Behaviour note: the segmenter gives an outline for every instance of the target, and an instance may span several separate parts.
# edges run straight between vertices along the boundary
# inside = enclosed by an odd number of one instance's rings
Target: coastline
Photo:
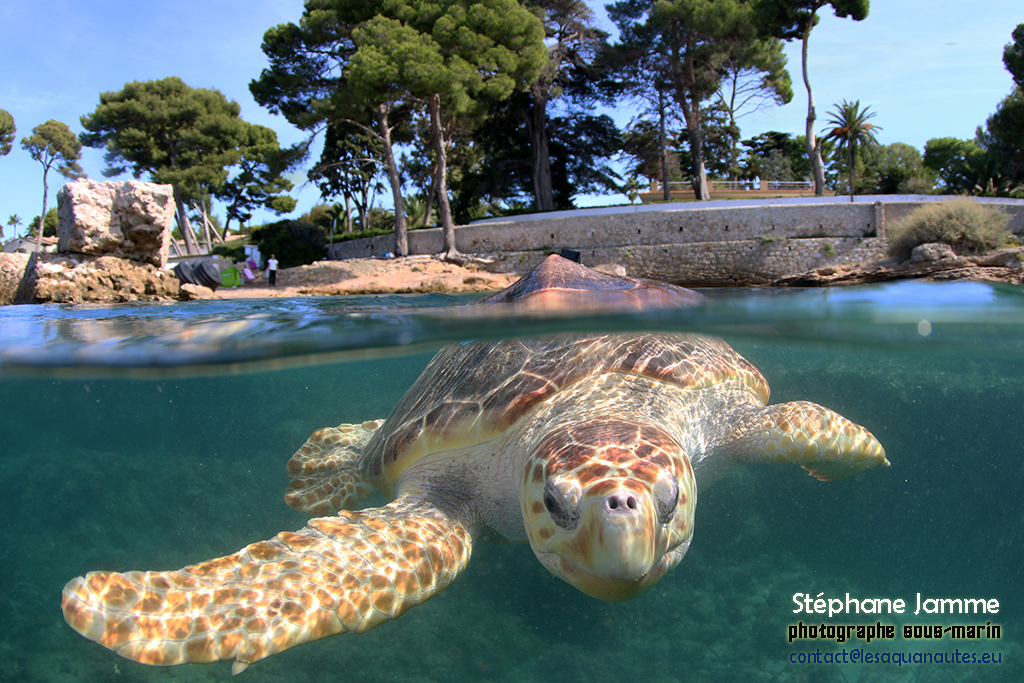
[[[129,262],[111,257],[80,257],[84,266],[70,271],[59,257],[51,257],[42,273],[50,278],[41,285],[34,280],[24,283],[27,255],[7,254],[0,256],[0,305],[31,302],[26,297],[35,296],[37,303],[115,303],[127,301],[212,300],[379,294],[497,292],[519,280],[520,272],[492,272],[493,263],[468,255],[462,264],[450,263],[430,254],[393,258],[360,258],[320,262],[279,270],[276,286],[271,287],[261,271],[259,278],[236,287],[219,287],[215,291],[195,284],[180,284],[170,270],[144,266],[128,266]],[[930,244],[916,248],[912,258],[902,262],[894,258],[822,267],[765,282],[768,287],[814,287],[845,286],[903,279],[930,281],[964,280],[1024,285],[1024,247],[1005,248],[979,256],[958,256],[948,245]],[[624,264],[611,262],[595,266],[600,271],[624,276],[629,271]],[[687,282],[684,286],[715,286],[717,282]],[[672,279],[651,278],[668,282]]]
[[[518,280],[521,274],[489,272],[483,265],[470,260],[464,265],[449,263],[427,254],[387,259],[365,258],[320,262],[279,271],[277,287],[270,287],[264,277],[236,288],[220,288],[211,293],[207,290],[194,298],[211,299],[231,299],[359,294],[436,293],[464,293],[502,290]],[[782,278],[773,282],[771,286],[798,287],[845,286],[903,279],[930,281],[956,281],[1000,282],[1021,285],[1024,280],[1024,247],[1000,249],[981,256],[959,256],[947,245],[924,245],[915,251],[914,258],[904,261],[889,259],[820,268]],[[617,269],[617,274],[627,274],[624,266]]]
[[[432,293],[458,293],[496,291],[507,287],[520,277],[514,273],[491,273],[470,262],[463,266],[442,261],[432,256],[411,256],[402,258],[382,259],[357,259],[316,262],[312,264],[279,270],[277,278],[277,286],[271,287],[263,277],[235,288],[221,287],[210,294],[203,293],[202,299],[232,299],[363,294]]]

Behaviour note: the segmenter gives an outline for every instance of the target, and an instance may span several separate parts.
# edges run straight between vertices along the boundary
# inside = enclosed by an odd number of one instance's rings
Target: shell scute
[[[511,378],[495,390],[482,402],[483,420],[487,431],[491,433],[499,432],[516,422],[536,405],[548,398],[559,390],[559,385],[550,379],[525,371]]]
[[[449,401],[441,403],[436,407],[428,412],[424,420],[425,446],[428,451],[442,449],[461,433],[468,439],[470,434],[475,435],[477,430],[475,424],[480,416],[481,410],[480,401]]]
[[[685,389],[704,389],[726,381],[740,381],[767,403],[769,387],[760,373],[723,342],[715,338],[680,334],[650,334],[594,335],[579,334],[514,340],[471,342],[449,345],[434,358],[370,443],[367,450],[367,472],[394,482],[408,467],[431,454],[482,443],[498,436],[568,387],[610,373],[637,375]]]

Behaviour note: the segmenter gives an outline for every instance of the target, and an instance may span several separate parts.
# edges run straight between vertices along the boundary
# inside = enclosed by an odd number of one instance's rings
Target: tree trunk
[[[401,183],[392,147],[387,107],[384,103],[377,107],[376,112],[388,176],[392,191],[394,205],[395,227],[395,253],[399,256],[408,256],[408,243],[407,228],[405,218],[404,202],[401,190]],[[366,228],[364,216],[364,230]]]
[[[699,101],[690,102],[682,96],[683,106],[692,161],[693,183],[694,194],[697,201],[706,201],[710,199],[703,154],[703,140],[699,109]]]
[[[661,167],[662,175],[663,197],[665,202],[671,201],[671,194],[669,185],[670,179],[668,156],[666,124],[664,93],[660,85],[658,88],[659,108],[660,132]]]
[[[356,204],[356,209],[359,216],[359,221],[364,231],[370,228],[370,187],[364,183],[360,185],[360,192],[358,196],[354,197]]]
[[[702,135],[699,125],[695,127],[688,124],[688,137],[690,145],[693,162],[692,168],[694,176],[693,181],[694,196],[697,201],[706,201],[710,199],[709,187],[706,175],[703,153],[703,142]]]
[[[806,147],[813,171],[815,194],[819,196],[824,195],[824,173],[823,164],[820,153],[820,146],[816,139],[814,127],[816,119],[815,103],[812,89],[809,81],[807,64],[808,60],[808,46],[810,33],[814,24],[815,16],[812,12],[805,27],[802,44],[802,71],[803,79],[808,95],[808,113],[806,123]]]
[[[352,192],[345,197],[348,202],[350,197],[355,206],[355,211],[362,230],[365,230],[369,228],[368,222],[369,218],[368,207],[368,189],[366,183],[360,183],[358,192]]]
[[[440,102],[440,94],[433,94],[429,101],[431,139],[435,148],[437,168],[438,187],[437,196],[439,215],[443,230],[443,248],[442,257],[447,260],[456,259],[459,255],[455,242],[454,224],[448,199],[446,179],[446,149],[447,145],[441,121]]]
[[[854,203],[854,163],[855,151],[853,143],[849,144],[849,164],[850,162],[849,173],[850,201]]]
[[[735,117],[731,108],[729,114],[730,125],[729,130],[729,134],[731,142],[730,147],[730,179],[734,182],[738,181],[739,167],[738,169],[739,149],[739,145],[740,139],[738,135],[739,128],[736,124]]]
[[[179,230],[182,234],[185,245],[186,255],[192,255],[198,253],[194,237],[186,213],[179,183],[173,183],[172,187],[177,213]]]
[[[44,167],[43,183],[44,187],[42,209],[37,230],[36,251],[37,255],[42,253],[42,240],[44,229],[44,224],[47,207],[47,195],[48,191],[47,176],[49,168],[46,164]]]
[[[432,166],[430,181],[429,186],[425,192],[424,199],[424,213],[422,221],[423,225],[429,225],[429,218],[433,208],[433,202],[438,190],[438,166],[436,161]]]
[[[706,201],[710,199],[703,154],[703,139],[701,127],[700,107],[701,101],[699,96],[692,91],[693,85],[697,81],[696,77],[694,59],[692,52],[685,59],[683,66],[686,72],[685,81],[677,80],[675,84],[675,93],[677,101],[683,111],[686,124],[692,162],[693,186],[696,201]],[[688,89],[686,83],[690,84]]]
[[[213,248],[211,234],[210,225],[208,221],[207,216],[205,201],[201,199],[202,214],[204,233],[208,254],[212,253]]]
[[[549,140],[546,127],[546,115],[547,95],[542,87],[531,87],[533,102],[527,120],[531,142],[531,150],[533,158],[533,169],[532,178],[536,209],[540,212],[550,211],[554,210],[550,159]]]

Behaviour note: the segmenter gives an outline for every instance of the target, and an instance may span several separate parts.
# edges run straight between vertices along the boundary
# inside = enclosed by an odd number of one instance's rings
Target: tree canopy
[[[383,154],[380,139],[353,125],[343,122],[331,122],[327,127],[320,159],[307,173],[307,177],[320,189],[321,197],[341,196],[344,200],[344,221],[347,233],[353,230],[352,212],[355,207],[360,225],[365,223],[375,193],[383,189],[379,181],[379,161]]]
[[[81,144],[77,136],[62,122],[52,119],[33,128],[32,135],[21,140],[21,146],[37,161],[43,166],[43,201],[38,227],[36,250],[41,252],[41,241],[43,234],[43,220],[47,213],[47,201],[48,187],[47,178],[49,170],[54,169],[67,178],[76,178],[84,175],[81,168],[77,163],[81,156]]]
[[[293,189],[292,183],[282,175],[297,162],[303,152],[293,149],[282,150],[279,145],[276,132],[269,128],[260,125],[246,124],[245,139],[241,144],[237,172],[213,192],[227,204],[224,237],[227,237],[231,220],[248,221],[252,216],[252,211],[257,208],[264,208],[279,215],[293,211],[297,201],[286,193]]]
[[[759,0],[757,7],[762,20],[769,26],[772,34],[787,41],[799,38],[802,42],[801,62],[803,79],[808,96],[808,110],[805,135],[808,156],[811,162],[817,195],[824,194],[825,178],[820,146],[815,133],[816,112],[815,103],[808,72],[808,55],[810,34],[819,20],[818,11],[827,6],[832,6],[835,16],[861,21],[869,15],[870,0]]]
[[[403,255],[408,252],[401,178],[393,150],[393,132],[408,119],[402,116],[396,124],[395,116],[403,110],[403,93],[397,88],[386,87],[374,98],[365,90],[359,91],[350,84],[351,60],[357,49],[353,31],[379,14],[386,18],[385,3],[378,0],[359,2],[348,0],[307,0],[299,23],[278,25],[265,32],[262,48],[271,63],[249,86],[255,100],[273,113],[280,113],[292,124],[309,133],[311,142],[320,132],[327,130],[333,136],[330,147],[336,147],[341,137],[350,137],[345,146],[362,146],[352,126],[376,139],[380,162],[385,166],[396,211],[395,218],[396,253]],[[329,169],[331,160],[322,158],[319,167]]]
[[[914,147],[904,143],[893,143],[888,145],[869,147],[872,152],[871,173],[871,185],[866,190],[874,193],[885,194],[920,194],[930,192],[935,185],[935,175],[924,166],[922,153]]]
[[[1013,79],[1015,86],[1009,95],[1001,101],[993,114],[989,116],[984,127],[977,135],[978,142],[985,150],[993,170],[986,185],[986,191],[1001,194],[1024,194],[1024,24],[1020,24],[1012,31],[1013,42],[1004,47],[1003,62]]]
[[[933,191],[1024,195],[1024,23],[1016,26],[1001,58],[1015,85],[969,141],[936,137],[921,152],[901,143],[874,147],[873,113],[858,102],[842,102],[824,126],[818,121],[807,66],[810,34],[825,10],[859,22],[869,15],[869,0],[620,0],[607,7],[620,35],[613,47],[583,0],[307,0],[300,18],[265,31],[262,47],[269,63],[249,89],[260,104],[308,133],[302,149],[281,149],[274,130],[242,121],[239,106],[217,90],[191,87],[178,78],[128,83],[119,91],[102,93],[96,110],[82,117],[81,143],[106,150],[106,176],[124,172],[173,185],[182,233],[191,252],[196,237],[186,223],[192,201],[214,196],[225,209],[219,218],[226,230],[264,210],[283,214],[296,206],[286,172],[305,160],[315,138],[324,143],[307,174],[329,206],[326,227],[395,223],[396,253],[404,254],[406,210],[428,221],[434,207],[445,230],[445,251],[454,256],[454,223],[494,214],[572,207],[576,194],[622,190],[622,180],[608,161],[621,152],[634,190],[643,177],[692,182],[697,199],[708,198],[708,178],[814,179],[817,192],[849,185],[851,193]],[[802,40],[802,76],[809,96],[805,135],[772,131],[741,142],[742,116],[761,107],[783,105],[794,96],[782,41]],[[0,155],[10,152],[16,129],[11,114],[0,109]],[[609,104],[634,115],[623,135],[611,118],[597,113],[596,104]],[[387,178],[395,211],[393,218],[375,204]],[[50,131],[52,140],[28,146],[39,151],[64,134]],[[45,173],[60,161],[39,156]],[[302,234],[297,223],[277,236]],[[829,148],[844,150],[829,160]]]
[[[844,100],[836,107],[829,120],[829,124],[833,127],[827,132],[825,137],[836,141],[839,149],[848,152],[848,166],[850,201],[854,201],[855,188],[854,183],[854,176],[856,164],[856,153],[858,145],[877,145],[876,131],[881,130],[878,126],[867,121],[876,115],[867,107],[861,108],[859,100],[852,102]]]
[[[751,179],[756,177],[770,180],[795,181],[809,177],[811,170],[810,161],[805,154],[803,141],[789,134],[776,131],[769,131],[743,141],[742,145],[747,148],[743,162],[743,176]]]
[[[1004,47],[1003,58],[1003,62],[1005,67],[1010,73],[1015,83],[1018,88],[1024,88],[1024,22],[1015,28],[1012,33],[1013,41]]]
[[[16,131],[15,121],[12,115],[5,110],[0,109],[0,156],[5,156],[11,151]]]
[[[687,134],[695,195],[698,200],[709,199],[706,169],[704,129],[705,103],[719,92],[729,69],[760,71],[777,67],[770,60],[762,59],[763,51],[750,48],[764,37],[752,4],[741,0],[661,0],[651,3],[646,0],[621,0],[608,7],[610,17],[620,30],[620,50],[647,75],[641,76],[656,89],[669,91],[682,112]]]
[[[962,140],[948,137],[931,139],[925,145],[924,165],[935,173],[946,192],[997,195],[1024,196],[1024,24],[1020,24],[1012,32],[1013,41],[1005,46],[1002,61],[1014,80],[1014,89],[1002,100],[983,126],[979,127],[973,140]]]
[[[239,162],[250,138],[248,124],[241,119],[239,104],[229,100],[218,90],[190,87],[176,76],[159,80],[127,83],[121,91],[101,93],[99,106],[91,113],[80,118],[84,131],[81,141],[89,147],[105,148],[108,167],[103,173],[109,177],[122,173],[130,168],[135,178],[147,173],[155,182],[172,184],[178,212],[179,225],[189,253],[195,253],[196,245],[185,212],[184,200],[199,198],[203,187],[218,192],[227,179],[230,167]]]
[[[552,136],[563,139],[562,150],[571,138],[570,128],[587,130],[606,127],[607,122],[589,113],[596,102],[608,102],[616,88],[610,66],[603,58],[608,46],[608,34],[598,28],[593,13],[583,0],[538,0],[534,3],[544,25],[547,61],[525,91],[514,98],[514,105],[525,127],[529,152],[529,165],[523,175],[529,179],[535,210],[540,211],[571,207],[571,197],[567,207],[564,196],[556,199],[555,185],[561,186],[563,196],[567,185],[571,191],[587,191],[590,182],[571,174],[556,178],[552,174],[552,162],[559,153],[558,144],[552,149]],[[587,168],[601,169],[599,184],[609,187],[610,174],[602,158],[611,156],[615,150],[603,150],[591,145],[584,145]],[[552,118],[548,107],[553,101],[561,103],[564,114]]]
[[[776,38],[762,37],[751,39],[747,36],[732,50],[723,64],[724,76],[719,87],[717,109],[727,115],[728,122],[725,130],[728,136],[729,148],[728,166],[732,178],[739,174],[739,155],[740,133],[738,119],[771,105],[782,106],[791,101],[793,96],[791,78],[787,68],[787,59],[783,52],[783,43]]]
[[[378,15],[354,28],[352,36],[357,49],[350,59],[349,85],[355,93],[371,102],[393,102],[403,99],[415,101],[427,107],[436,170],[435,175],[439,214],[444,232],[444,250],[450,257],[455,255],[454,226],[447,190],[447,156],[457,129],[472,130],[482,122],[491,103],[508,99],[516,88],[521,88],[535,79],[547,58],[541,21],[516,0],[441,0],[395,0],[386,6],[387,14]]]

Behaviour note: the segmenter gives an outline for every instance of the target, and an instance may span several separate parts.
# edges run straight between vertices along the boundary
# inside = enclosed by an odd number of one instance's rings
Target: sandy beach
[[[265,297],[284,297],[353,294],[429,293],[457,293],[501,290],[518,279],[519,275],[491,273],[471,263],[463,266],[445,262],[431,256],[410,256],[405,258],[383,259],[358,259],[334,261],[323,261],[279,271],[276,286],[271,286],[265,277],[235,288],[220,287],[215,291],[212,298],[223,299]]]

